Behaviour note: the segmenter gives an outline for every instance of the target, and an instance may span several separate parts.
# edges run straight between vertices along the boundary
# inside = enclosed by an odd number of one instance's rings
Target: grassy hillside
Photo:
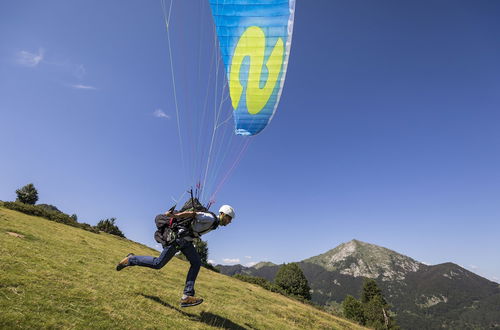
[[[206,300],[199,306],[183,309],[179,308],[179,301],[189,263],[174,258],[166,267],[158,271],[146,268],[132,267],[116,273],[115,264],[129,252],[141,255],[157,255],[158,252],[142,245],[104,233],[97,234],[0,207],[0,328],[120,328],[203,329],[207,328],[256,329],[321,329],[361,329],[357,325],[256,286],[202,268],[197,281],[197,294]]]

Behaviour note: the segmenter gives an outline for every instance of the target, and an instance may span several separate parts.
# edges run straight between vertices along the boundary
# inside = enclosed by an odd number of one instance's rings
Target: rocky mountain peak
[[[330,271],[338,271],[342,274],[357,277],[380,278],[383,280],[403,280],[409,272],[415,272],[424,265],[408,257],[383,247],[353,239],[353,240],[341,244],[335,248],[317,256],[304,260],[306,262],[317,264]]]

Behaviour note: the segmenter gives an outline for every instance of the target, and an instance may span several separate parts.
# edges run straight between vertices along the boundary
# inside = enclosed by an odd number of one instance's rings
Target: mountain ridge
[[[321,254],[297,262],[310,284],[312,301],[321,305],[340,304],[348,294],[359,298],[364,278],[372,278],[376,280],[388,302],[393,305],[392,309],[396,314],[396,319],[403,329],[416,329],[445,327],[454,328],[471,328],[500,327],[500,285],[471,272],[454,263],[448,262],[436,265],[427,265],[387,248],[353,239]],[[272,282],[281,265],[263,266],[256,268],[232,265],[232,274],[225,272],[228,266],[216,265],[222,273],[229,275],[242,274],[263,277]]]
[[[359,277],[377,278],[382,275],[383,280],[400,280],[404,279],[407,273],[417,271],[423,264],[409,257],[403,255],[387,248],[354,239],[334,248],[322,254],[305,259],[301,261],[320,265],[330,271],[340,271],[341,274]],[[397,263],[398,267],[394,267]]]

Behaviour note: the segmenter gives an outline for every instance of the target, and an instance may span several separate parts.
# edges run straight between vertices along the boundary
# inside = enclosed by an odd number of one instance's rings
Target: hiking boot
[[[130,256],[134,256],[134,254],[133,253],[129,253],[126,257],[119,262],[116,267],[116,270],[119,271],[124,268],[128,266],[129,266],[129,260],[128,260]]]
[[[202,303],[203,301],[203,299],[194,297],[195,296],[187,296],[186,298],[182,299],[181,300],[181,307],[189,307],[198,305]]]

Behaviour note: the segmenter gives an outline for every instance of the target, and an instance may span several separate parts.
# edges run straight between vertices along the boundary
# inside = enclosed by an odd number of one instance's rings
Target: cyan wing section
[[[211,7],[221,52],[228,77],[229,89],[232,105],[234,109],[235,133],[241,135],[255,135],[265,128],[272,118],[277,108],[284,83],[290,51],[295,7],[295,0],[209,0]]]

